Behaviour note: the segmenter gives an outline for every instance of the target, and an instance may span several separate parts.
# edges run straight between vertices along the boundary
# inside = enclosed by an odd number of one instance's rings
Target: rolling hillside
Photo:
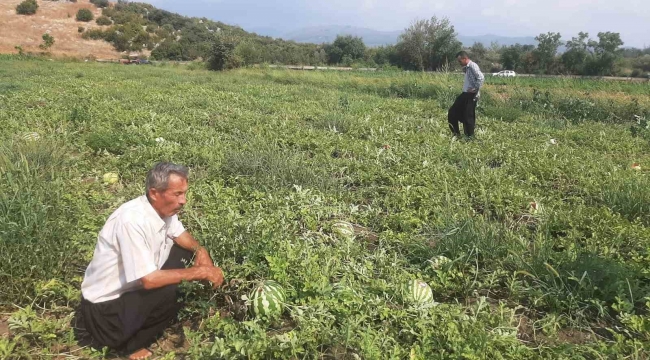
[[[80,0],[76,3],[65,1],[38,1],[39,7],[35,15],[16,15],[15,7],[23,0],[1,0],[0,5],[0,44],[0,53],[17,53],[15,46],[21,46],[25,52],[42,52],[37,46],[42,43],[42,34],[47,33],[54,37],[55,41],[49,52],[56,56],[86,57],[90,55],[100,58],[120,58],[120,53],[114,49],[110,43],[99,40],[84,40],[78,31],[78,27],[83,25],[86,29],[103,28],[92,21],[87,23],[75,21],[75,15],[80,8],[89,8],[97,18],[101,13],[101,9],[97,8],[87,0]]]

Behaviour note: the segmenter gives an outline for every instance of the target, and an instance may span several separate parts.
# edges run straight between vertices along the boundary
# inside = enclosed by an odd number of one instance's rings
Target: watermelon
[[[433,269],[436,270],[451,262],[451,260],[443,255],[433,257],[431,260],[428,261],[430,262]]]
[[[407,298],[412,302],[418,305],[424,305],[433,303],[433,295],[432,290],[429,285],[425,282],[421,280],[413,280],[408,283],[407,289]]]
[[[341,221],[336,221],[332,226],[332,232],[340,238],[349,240],[353,238],[355,234],[354,229],[354,227],[349,222]]]
[[[34,132],[29,132],[31,133],[26,133],[22,135],[22,137],[24,140],[31,141],[35,141],[40,139],[40,135],[38,133]]]
[[[286,297],[284,290],[277,282],[271,280],[267,280],[260,283],[254,288],[249,297],[251,312],[257,317],[265,316],[270,317],[276,316],[282,313],[284,304]]]
[[[113,184],[118,182],[119,178],[118,174],[116,173],[108,172],[110,173],[105,173],[103,176],[103,182],[106,184]]]

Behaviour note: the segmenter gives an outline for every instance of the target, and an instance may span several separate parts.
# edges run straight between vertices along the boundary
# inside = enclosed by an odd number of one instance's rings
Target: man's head
[[[456,56],[459,63],[460,64],[463,66],[467,66],[470,60],[468,53],[464,51],[459,51]]]
[[[177,214],[186,203],[186,193],[188,189],[188,180],[189,170],[187,167],[167,162],[162,162],[157,164],[147,173],[146,184],[146,194],[149,201],[158,214],[163,218]]]

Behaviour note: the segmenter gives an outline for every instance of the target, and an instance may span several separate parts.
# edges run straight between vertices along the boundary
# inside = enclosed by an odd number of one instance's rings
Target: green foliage
[[[511,70],[520,70],[524,65],[525,58],[524,57],[526,53],[531,53],[534,49],[534,45],[524,45],[517,44],[510,46],[506,47],[502,50],[500,60],[502,64],[504,69]]]
[[[31,15],[35,14],[38,8],[38,5],[36,0],[25,0],[18,5],[17,4],[16,10],[17,14],[26,15]]]
[[[85,31],[85,27],[79,26],[78,29],[78,33],[83,33]]]
[[[347,62],[350,63],[356,60],[363,58],[366,50],[365,44],[363,42],[362,38],[349,35],[338,35],[334,42],[325,46],[325,51],[328,57],[328,63],[333,64],[345,63],[344,59],[348,59]]]
[[[107,17],[102,15],[96,19],[96,23],[99,25],[105,26],[108,25],[112,25],[112,21]]]
[[[78,21],[87,22],[92,21],[94,17],[92,12],[88,9],[83,8],[85,9],[79,9],[76,15],[76,20]]]
[[[99,8],[105,8],[109,7],[110,4],[108,0],[90,0],[90,4],[91,3],[95,5]]]
[[[4,285],[0,300],[11,333],[0,338],[0,357],[15,359],[46,357],[102,358],[118,356],[105,349],[92,350],[75,339],[73,315],[84,270],[92,256],[99,231],[115,208],[142,193],[144,173],[157,161],[168,160],[190,166],[192,175],[188,203],[179,217],[226,273],[226,286],[214,291],[200,282],[181,285],[185,305],[177,328],[188,342],[169,353],[170,337],[153,350],[160,358],[315,358],[412,359],[481,358],[535,359],[578,358],[643,358],[650,344],[648,271],[650,184],[647,177],[650,154],[643,120],[650,112],[647,83],[545,78],[487,78],[480,101],[476,139],[469,141],[451,139],[445,114],[459,91],[463,78],[452,73],[288,71],[264,68],[214,72],[178,65],[144,67],[56,62],[1,55],[0,118],[0,280]],[[286,310],[279,318],[254,319],[242,298],[262,279],[274,280],[286,290]],[[436,306],[424,307],[409,303],[402,292],[405,285],[418,278],[430,285]],[[233,41],[232,51],[240,56],[256,52],[257,42],[246,45]],[[100,180],[106,172],[120,173],[120,183],[108,185]],[[355,236],[340,236],[335,223],[350,223]]]
[[[239,67],[240,63],[240,58],[235,53],[236,46],[233,40],[219,37],[213,42],[212,49],[208,62],[208,69],[220,71]]]
[[[405,69],[422,70],[426,70],[430,71],[439,69],[446,65],[454,62],[456,53],[461,50],[461,44],[457,39],[457,33],[447,18],[439,19],[434,16],[429,20],[417,20],[400,36],[399,41],[396,47],[399,57],[399,62],[397,65]]]
[[[554,65],[554,61],[559,47],[563,44],[560,33],[547,32],[549,33],[539,35],[534,39],[539,42],[534,52],[535,57],[539,65],[539,71],[542,73],[552,73],[552,68]]]
[[[43,43],[44,44],[40,44],[39,47],[40,49],[45,50],[49,49],[55,42],[54,38],[50,35],[47,33],[46,33],[42,35]]]

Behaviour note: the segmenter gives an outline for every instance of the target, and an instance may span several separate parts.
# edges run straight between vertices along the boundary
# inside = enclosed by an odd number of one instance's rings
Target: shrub
[[[83,33],[85,30],[85,28],[81,26],[79,26],[78,29],[78,33]]]
[[[106,34],[100,29],[91,29],[82,33],[82,38],[85,39],[100,40],[105,38]]]
[[[45,50],[49,49],[54,43],[55,42],[54,38],[50,35],[46,33],[42,35],[43,43],[44,44],[40,44],[39,47],[40,49]]]
[[[90,0],[90,2],[99,8],[105,8],[109,7],[109,1],[107,0]]]
[[[18,14],[25,15],[30,15],[35,14],[38,7],[36,0],[26,0],[22,2],[16,7],[16,11]]]
[[[93,20],[94,17],[92,13],[89,9],[81,9],[77,12],[76,19],[78,21],[88,22],[92,20]]]
[[[96,23],[99,25],[112,25],[112,21],[107,17],[102,15],[96,19]]]
[[[237,61],[237,58],[234,53],[235,46],[236,46],[234,42],[229,40],[222,40],[221,38],[217,38],[213,44],[212,50],[210,56],[208,63],[208,69],[220,71],[239,67],[239,61]]]

